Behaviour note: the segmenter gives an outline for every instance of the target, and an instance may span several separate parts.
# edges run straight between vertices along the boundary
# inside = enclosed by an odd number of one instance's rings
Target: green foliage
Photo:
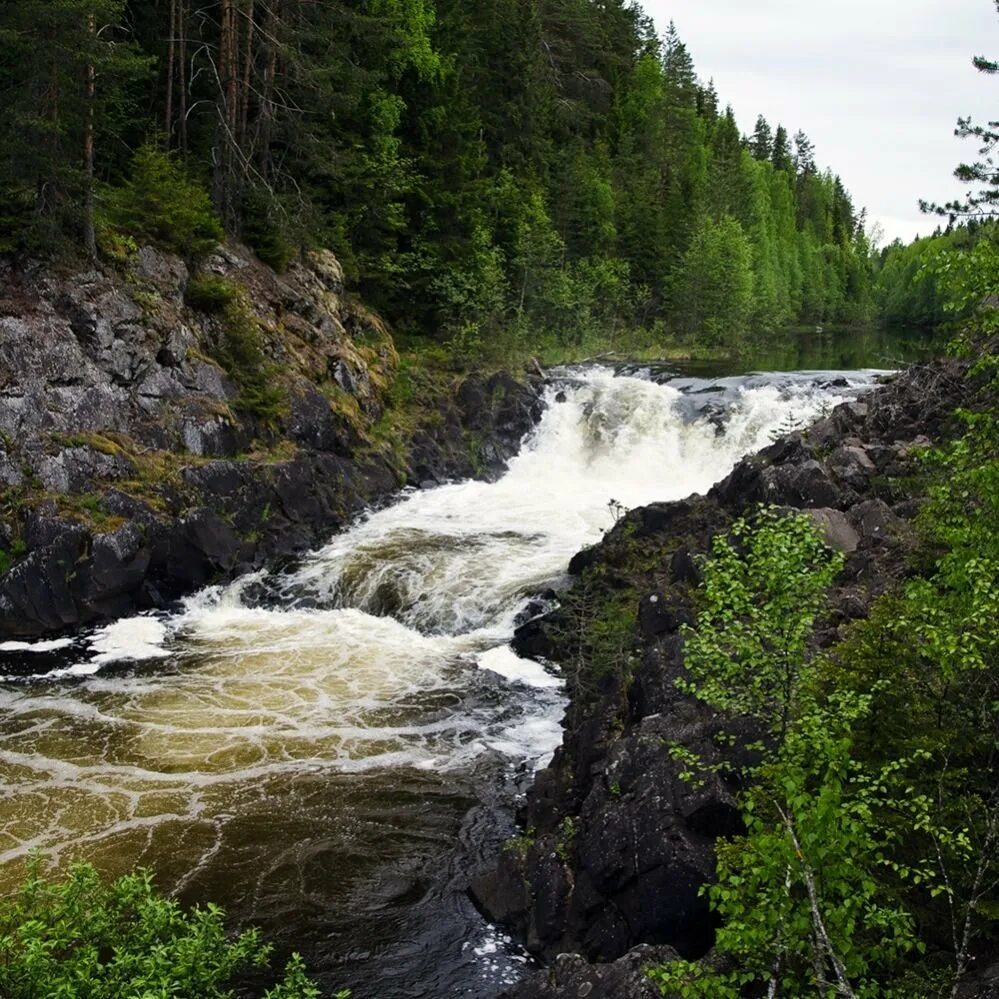
[[[296,247],[282,206],[275,203],[264,191],[252,190],[246,198],[241,236],[254,251],[259,259],[279,273],[284,273],[295,257]]]
[[[149,872],[138,872],[106,884],[89,865],[76,865],[61,882],[48,883],[43,879],[38,860],[31,863],[27,878],[18,895],[0,904],[0,993],[9,999],[64,996],[76,999],[121,999],[133,996],[185,999],[231,999],[236,978],[247,971],[267,968],[272,950],[254,929],[231,938],[226,932],[224,912],[213,904],[185,911],[179,904],[158,895]],[[301,958],[294,954],[280,983],[265,993],[262,999],[318,999],[320,992],[306,976]]]
[[[911,991],[886,987],[900,962],[918,947],[912,915],[897,904],[884,876],[895,834],[881,816],[895,812],[913,813],[904,767],[894,764],[870,773],[852,758],[852,727],[870,712],[870,700],[850,693],[803,713],[778,756],[756,773],[756,783],[742,803],[747,835],[718,847],[718,881],[708,892],[713,907],[723,918],[715,949],[730,958],[737,970],[721,973],[683,961],[653,970],[652,977],[666,994],[695,997],[740,996],[747,985],[768,985],[784,995],[835,995],[837,982],[848,983],[855,997],[911,997]]]
[[[241,293],[239,288],[231,282],[217,275],[203,274],[195,274],[189,279],[185,292],[185,303],[193,309],[212,314],[221,313],[238,301]]]
[[[0,252],[67,253],[80,246],[92,219],[89,208],[99,176],[108,176],[124,148],[127,159],[130,147],[121,143],[121,136],[137,113],[137,96],[151,80],[152,57],[125,30],[125,0],[21,0],[0,6]],[[84,152],[88,132],[94,143],[95,171],[86,170]],[[89,98],[85,84],[90,69],[98,84]]]
[[[708,343],[739,341],[745,337],[752,308],[753,283],[752,250],[739,222],[729,215],[716,224],[708,217],[696,233],[684,258],[682,271],[678,283],[677,302],[680,327],[689,333],[701,333]]]
[[[0,576],[5,575],[21,557],[25,556],[27,549],[26,544],[22,538],[16,538],[10,546],[9,550],[0,546]]]
[[[765,516],[755,528],[737,525],[734,544],[721,539],[707,564],[698,625],[686,638],[687,691],[730,714],[755,716],[771,734],[740,798],[746,835],[718,845],[717,883],[705,890],[721,922],[715,947],[719,962],[676,962],[649,972],[665,995],[687,998],[754,994],[855,996],[881,999],[952,996],[967,979],[978,949],[996,946],[994,918],[999,909],[999,797],[993,776],[999,757],[999,640],[993,624],[999,615],[999,360],[979,340],[968,384],[974,404],[960,414],[965,430],[958,440],[924,457],[933,484],[918,521],[921,543],[914,555],[913,576],[876,603],[868,620],[856,624],[842,642],[818,656],[809,656],[807,639],[839,560],[823,554],[811,528],[799,520]],[[999,287],[999,259],[986,247],[963,260],[941,259],[933,267],[954,313],[978,306],[971,329],[992,335],[995,316],[981,309]],[[692,784],[701,780],[706,766],[684,746],[670,749]]]
[[[268,360],[264,352],[261,328],[241,295],[225,306],[219,320],[220,334],[215,353],[220,364],[241,389],[235,406],[252,414],[264,425],[274,425],[285,416],[288,404],[286,391],[281,383],[277,366]]]
[[[137,239],[188,258],[212,251],[223,237],[222,229],[213,212],[207,191],[189,176],[177,160],[150,144],[139,147],[134,157],[128,179],[122,186],[108,190],[104,197],[105,218],[108,225]]]
[[[123,262],[143,240],[190,256],[209,251],[225,229],[280,272],[301,246],[331,246],[352,282],[397,327],[446,345],[465,364],[526,353],[600,353],[631,329],[654,346],[673,336],[732,351],[745,336],[796,320],[855,320],[866,315],[870,263],[858,215],[838,178],[789,153],[786,130],[759,123],[754,153],[744,148],[735,117],[697,77],[693,59],[673,27],[662,40],[635,3],[579,0],[390,0],[274,5],[228,0],[233,17],[222,17],[222,5],[125,4],[123,0],[25,0],[0,7],[0,150],[0,250],[77,244],[96,192],[101,250]],[[80,166],[93,137],[93,170]],[[85,86],[93,65],[97,93]]]
[[[798,707],[799,693],[809,663],[808,642],[815,621],[825,602],[827,591],[844,563],[844,557],[827,549],[810,517],[788,516],[764,509],[752,523],[742,519],[732,527],[731,538],[715,538],[712,558],[706,561],[696,626],[685,632],[685,661],[690,680],[681,681],[683,688],[715,707],[737,715],[747,715],[765,722],[773,734],[782,739]]]

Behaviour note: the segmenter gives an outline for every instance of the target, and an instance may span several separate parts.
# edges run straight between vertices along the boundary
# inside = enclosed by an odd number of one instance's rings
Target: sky
[[[992,0],[652,0],[641,4],[663,33],[672,18],[702,80],[714,79],[722,105],[732,104],[743,133],[751,132],[760,112],[774,125],[784,123],[791,135],[802,127],[814,144],[818,163],[839,173],[857,205],[884,228],[885,241],[933,232],[938,219],[919,213],[919,198],[942,202],[965,193],[952,174],[956,164],[976,158],[974,141],[961,141],[952,134],[958,117],[970,115],[983,122],[999,118],[999,78],[980,74],[970,63],[975,54],[999,60],[999,15]]]

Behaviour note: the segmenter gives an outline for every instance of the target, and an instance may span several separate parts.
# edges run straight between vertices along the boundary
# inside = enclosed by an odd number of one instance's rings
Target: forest
[[[195,257],[226,233],[242,240],[279,271],[305,246],[329,246],[344,262],[352,285],[402,333],[432,338],[460,352],[491,344],[528,344],[542,335],[569,346],[590,335],[637,328],[717,346],[797,323],[858,323],[873,317],[875,268],[861,211],[836,173],[820,167],[807,134],[760,118],[748,135],[710,83],[699,79],[692,56],[672,25],[663,38],[634,2],[575,0],[357,0],[319,4],[302,0],[98,0],[26,0],[0,8],[0,251],[114,258],[143,240]]]
[[[208,601],[192,626],[177,601],[207,585],[231,619],[218,657],[237,681],[256,661],[278,672],[304,647],[324,683],[341,669],[360,690],[365,662],[386,665],[384,685],[410,667],[490,674],[439,620],[409,618],[409,586],[475,612],[458,557],[500,551],[474,579],[526,563],[517,631],[490,633],[482,657],[549,628],[555,654],[529,653],[546,686],[515,688],[536,707],[560,665],[569,708],[558,707],[559,752],[491,843],[519,875],[503,892],[559,922],[577,901],[622,937],[611,950],[557,934],[523,952],[549,962],[531,999],[567,968],[565,938],[599,976],[635,944],[617,900],[646,889],[638,848],[711,826],[706,875],[684,874],[711,932],[704,946],[660,925],[638,943],[677,949],[641,964],[637,996],[701,999],[815,996],[860,999],[973,999],[999,979],[999,632],[999,252],[996,248],[997,128],[959,121],[958,135],[978,140],[981,161],[956,172],[982,189],[963,203],[926,205],[935,233],[887,246],[798,122],[739,122],[672,24],[663,35],[633,0],[20,0],[0,4],[0,268],[16,260],[0,338],[22,369],[0,372],[0,502],[0,595],[76,600],[37,654],[76,657],[71,630],[132,613],[164,635],[89,685],[99,669],[2,677],[4,740],[55,732],[18,756],[9,788],[26,797],[31,756],[66,752],[79,774],[89,738],[104,755],[92,769],[118,775],[120,742],[158,777],[193,726],[193,693],[176,728],[100,702],[81,724],[76,708],[94,688],[165,678],[179,691],[211,669]],[[32,849],[21,890],[0,899],[0,996],[347,998],[309,950],[235,924],[202,894],[161,895],[156,871],[106,872],[99,859],[52,873]],[[922,362],[868,396],[821,373],[823,401],[798,422],[797,395],[730,475],[693,500],[663,496],[703,454],[732,470],[726,410],[697,407],[695,420],[659,419],[683,444],[667,472],[654,464],[671,445],[645,417],[674,389],[640,378],[620,406],[609,387],[629,380],[625,367],[559,384],[507,362],[513,354],[574,359],[627,342],[732,354],[790,328],[878,325],[930,330],[953,339],[950,358]],[[488,475],[491,420],[519,441],[517,389],[533,426],[542,392],[574,432],[518,492],[464,495],[367,549],[351,535],[348,487],[376,508],[405,484],[413,505]],[[294,330],[251,311],[294,283],[294,262],[330,248],[350,287],[332,319],[302,293]],[[266,716],[260,683],[201,734],[225,733],[249,703],[252,730],[313,732],[290,724],[292,698],[344,716],[310,673]],[[377,585],[368,604],[309,555],[311,517],[327,537],[358,546]],[[205,263],[229,239],[252,249],[271,283],[249,290]],[[615,488],[576,518],[609,526],[563,545],[558,533],[610,454]],[[238,841],[292,837],[304,797],[274,798]],[[154,293],[129,268],[148,245],[185,259],[175,283]],[[423,782],[376,801],[393,835],[434,799]],[[321,937],[325,960],[349,921],[362,926],[368,879]],[[539,591],[535,557],[551,539],[567,589]],[[416,680],[401,700],[375,706],[422,736]],[[176,769],[180,796],[211,771],[195,747]],[[432,680],[432,726],[452,725],[451,688]],[[630,512],[615,498],[629,476],[658,490]],[[195,567],[176,598],[156,588],[186,557]],[[618,863],[612,817],[624,815],[636,842]],[[87,384],[74,369],[95,355],[98,322],[112,330]],[[422,350],[458,363],[430,377],[413,358]],[[348,825],[330,805],[306,842]],[[303,740],[310,794],[316,768],[336,762]],[[422,896],[420,880],[385,878],[399,899]],[[44,337],[77,351],[46,368]],[[130,311],[114,328],[101,309],[129,296]],[[350,880],[330,862],[308,886]],[[361,955],[376,975],[385,956],[377,939]],[[294,370],[279,331],[314,367]],[[23,724],[17,707],[59,691]],[[244,859],[221,879],[224,890],[257,863]],[[383,849],[366,837],[345,868]],[[91,600],[89,572],[117,602]],[[466,906],[466,884],[448,868],[449,888]],[[330,328],[340,352],[311,351]],[[43,839],[9,833],[8,853]],[[678,879],[642,908],[679,896]],[[15,631],[0,653],[31,650]],[[170,864],[187,856],[170,827]],[[375,897],[377,922],[392,923],[390,905]],[[253,645],[259,618],[278,636]],[[436,776],[423,755],[406,770]],[[320,888],[308,902],[331,921]],[[54,718],[69,717],[63,748]],[[461,512],[476,530],[455,534]]]

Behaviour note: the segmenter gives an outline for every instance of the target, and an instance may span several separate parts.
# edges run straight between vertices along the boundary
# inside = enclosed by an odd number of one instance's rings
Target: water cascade
[[[0,805],[0,890],[15,886],[31,849],[60,864],[84,858],[115,874],[140,864],[154,868],[162,885],[188,899],[211,898],[305,954],[326,985],[353,987],[356,997],[489,996],[518,975],[525,958],[475,912],[462,891],[469,870],[511,830],[512,803],[533,770],[545,764],[559,741],[564,698],[557,674],[540,664],[519,660],[506,648],[520,614],[537,592],[562,583],[569,558],[612,526],[615,507],[679,498],[711,487],[743,455],[768,444],[775,429],[806,421],[873,385],[875,372],[757,376],[705,381],[590,368],[564,372],[540,424],[498,483],[464,482],[412,494],[368,516],[288,572],[260,574],[195,595],[173,614],[130,618],[75,640],[0,646]]]

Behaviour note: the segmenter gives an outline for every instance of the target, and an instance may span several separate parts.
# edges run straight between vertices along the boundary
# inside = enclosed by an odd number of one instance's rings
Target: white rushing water
[[[613,503],[626,508],[706,490],[725,475],[740,457],[769,443],[777,427],[804,423],[871,384],[875,373],[860,372],[837,378],[805,375],[679,383],[684,390],[598,368],[571,373],[558,403],[553,397],[540,425],[498,483],[463,482],[409,495],[394,505],[364,518],[284,578],[255,576],[198,593],[170,618],[143,616],[120,621],[95,633],[84,656],[50,676],[87,676],[118,660],[173,659],[173,668],[135,678],[96,679],[76,690],[12,687],[0,693],[8,733],[13,719],[45,715],[44,732],[60,727],[59,714],[115,729],[133,753],[131,779],[159,782],[163,771],[186,770],[189,781],[222,771],[228,781],[252,763],[254,773],[284,769],[308,757],[346,770],[388,764],[448,768],[497,743],[542,764],[558,739],[557,726],[523,717],[529,737],[520,741],[473,718],[419,720],[408,707],[414,697],[451,689],[470,668],[488,669],[508,682],[551,692],[558,681],[535,664],[522,662],[506,650],[518,614],[532,595],[559,579],[573,553],[598,540],[614,521]],[[0,758],[25,760],[11,748],[31,741],[35,722],[0,740]],[[544,719],[551,722],[557,699],[541,698]],[[91,762],[96,773],[111,762],[104,751]],[[689,403],[711,401],[708,419]],[[61,643],[37,643],[39,652],[64,647]],[[265,607],[254,596],[263,588],[271,594]],[[0,861],[25,845],[17,838]],[[33,648],[16,642],[10,652]]]
[[[65,643],[11,644],[0,652],[57,654],[63,657],[43,681],[0,684],[0,865],[37,848],[55,860],[87,858],[115,871],[140,863],[177,870],[177,885],[217,866],[228,872],[244,863],[251,909],[267,896],[266,877],[282,892],[277,854],[302,878],[316,830],[336,823],[339,851],[363,850],[364,831],[353,826],[367,806],[344,804],[351,791],[330,792],[328,781],[340,775],[371,775],[377,795],[406,791],[409,774],[448,775],[443,781],[482,780],[484,772],[545,765],[559,740],[563,703],[559,678],[539,664],[520,660],[507,648],[518,615],[533,595],[563,578],[570,556],[599,539],[615,520],[612,502],[628,508],[703,491],[722,478],[740,457],[770,443],[775,429],[806,421],[873,384],[874,372],[677,382],[673,385],[593,369],[567,373],[560,402],[554,389],[542,422],[498,483],[461,482],[413,494],[361,520],[286,576],[261,574],[195,595],[176,614],[136,617],[107,626],[67,651]],[[254,849],[246,854],[246,824],[257,830]]]

